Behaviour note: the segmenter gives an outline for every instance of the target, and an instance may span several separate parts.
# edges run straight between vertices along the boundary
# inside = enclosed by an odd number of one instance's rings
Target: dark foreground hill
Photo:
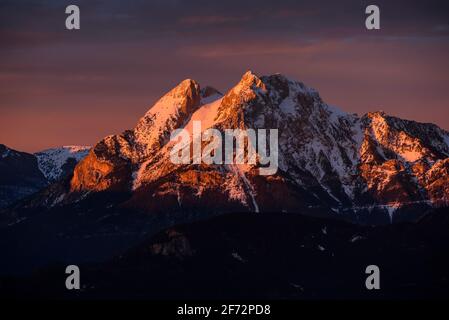
[[[71,298],[150,298],[154,299],[219,298],[290,298],[297,299],[396,298],[449,298],[449,237],[448,233],[449,217],[443,209],[425,217],[415,224],[405,223],[374,227],[359,226],[340,221],[314,218],[291,214],[262,214],[246,213],[222,215],[211,219],[173,227],[147,239],[132,249],[108,262],[92,264],[80,264],[82,289],[76,292],[65,290],[65,266],[61,265],[42,270],[29,277],[3,278],[0,286],[1,294],[8,297]],[[369,291],[365,287],[365,267],[372,264],[379,266],[381,274],[381,289]]]

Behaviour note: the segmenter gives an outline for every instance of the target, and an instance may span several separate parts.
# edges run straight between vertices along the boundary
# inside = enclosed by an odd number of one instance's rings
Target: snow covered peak
[[[433,124],[421,123],[414,121],[402,119],[388,115],[382,111],[377,112],[371,112],[362,117],[362,121],[370,128],[369,133],[374,141],[381,147],[387,151],[386,154],[392,151],[404,160],[408,162],[414,162],[423,159],[430,161],[434,161],[444,156],[449,156],[449,150],[447,142],[447,138],[448,133],[444,130]],[[392,157],[386,156],[387,159]]]
[[[376,111],[368,112],[365,116],[372,119],[381,118],[383,118],[387,116],[387,115],[383,110],[380,110]]]
[[[344,112],[324,102],[317,91],[301,82],[289,79],[280,74],[259,77],[249,70],[223,97],[216,89],[209,87],[201,88],[194,80],[185,80],[160,99],[140,120],[135,129],[103,139],[89,156],[76,167],[70,190],[81,191],[124,190],[136,193],[135,204],[147,206],[153,210],[164,209],[176,210],[204,200],[207,205],[216,204],[222,210],[228,206],[241,205],[252,210],[274,210],[285,211],[327,206],[338,212],[357,212],[369,205],[379,205],[380,210],[414,201],[442,201],[441,193],[447,186],[446,167],[449,163],[449,134],[435,125],[418,123],[389,116],[380,111],[370,113],[362,117]],[[214,128],[222,131],[228,129],[277,129],[279,138],[279,171],[273,177],[257,177],[257,166],[239,166],[175,165],[169,160],[170,136],[174,129],[185,128],[192,134],[193,121],[201,121],[201,129]],[[283,190],[274,196],[271,190]],[[164,208],[159,201],[167,201]]]
[[[198,102],[201,95],[200,88],[199,84],[195,81],[190,79],[186,79],[181,82],[175,87],[159,99],[147,112],[144,117],[156,115],[164,116],[171,115],[180,109],[184,109],[188,107],[188,104],[195,104],[195,102]]]
[[[50,149],[42,151],[43,152],[51,150],[65,150],[71,154],[73,154],[77,159],[81,159],[83,154],[88,153],[91,148],[91,146],[79,146],[69,145],[67,146],[63,146],[59,148]]]
[[[266,90],[266,87],[264,83],[261,78],[260,78],[255,74],[251,71],[247,71],[242,77],[235,87],[231,90],[229,94],[233,93],[234,94],[251,91]]]
[[[190,79],[186,79],[157,101],[139,121],[134,130],[135,141],[137,144],[137,157],[142,158],[150,156],[154,151],[159,149],[168,141],[171,131],[180,127],[187,122],[190,116],[201,104],[201,91],[198,83]]]
[[[87,156],[91,147],[87,146],[64,146],[57,148],[53,148],[41,151],[34,154],[36,157],[38,162],[38,166],[40,170],[44,175],[48,181],[55,181],[61,178],[69,173],[75,166],[80,160]]]
[[[82,154],[85,153],[90,152],[88,151],[92,148],[89,146],[81,146],[67,145],[69,146],[64,146],[53,148],[43,150],[35,153],[36,154],[64,154],[73,155],[73,157],[75,157],[79,159],[82,158]]]
[[[248,70],[248,71],[244,73],[239,83],[242,83],[248,85],[261,83],[261,79],[254,73],[250,70]]]

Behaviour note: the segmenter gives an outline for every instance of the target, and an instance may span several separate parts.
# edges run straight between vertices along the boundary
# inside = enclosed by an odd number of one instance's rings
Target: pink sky
[[[133,128],[137,121],[157,99],[185,78],[196,79],[202,86],[211,85],[224,93],[235,84],[246,70],[250,69],[259,75],[282,73],[317,89],[327,104],[335,105],[348,112],[363,114],[369,111],[382,110],[391,115],[422,122],[432,122],[449,131],[449,27],[437,12],[413,11],[417,18],[426,13],[425,20],[403,21],[398,9],[398,20],[385,20],[383,30],[378,33],[367,32],[363,27],[363,20],[351,19],[352,11],[342,17],[313,8],[293,8],[294,2],[280,2],[278,10],[270,12],[272,4],[267,4],[267,10],[258,12],[248,11],[243,14],[209,14],[193,9],[166,10],[161,8],[160,17],[140,17],[137,8],[127,11],[120,7],[121,15],[117,18],[115,12],[88,14],[79,33],[68,33],[55,25],[61,21],[54,11],[41,4],[34,9],[49,18],[39,24],[18,15],[14,21],[0,15],[6,26],[0,28],[0,37],[4,44],[0,51],[0,142],[16,149],[32,152],[60,145],[92,145],[105,136]],[[176,22],[169,25],[163,18],[165,14]],[[352,8],[357,18],[361,8],[357,6]],[[329,18],[322,23],[321,14],[329,14]],[[13,3],[9,9],[16,10]]]

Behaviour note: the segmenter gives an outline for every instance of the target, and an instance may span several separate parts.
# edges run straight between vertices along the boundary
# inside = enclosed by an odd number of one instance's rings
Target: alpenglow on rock
[[[245,73],[239,82],[224,95],[210,87],[201,88],[194,80],[185,80],[161,98],[138,122],[134,129],[104,138],[91,149],[88,156],[79,162],[75,169],[68,190],[51,195],[59,200],[47,202],[59,205],[66,205],[105,191],[126,194],[127,198],[120,206],[151,212],[168,213],[173,212],[203,215],[240,211],[267,212],[298,212],[307,214],[340,217],[363,223],[388,223],[392,221],[413,220],[425,213],[428,208],[449,206],[449,133],[435,125],[400,119],[381,112],[374,112],[361,116],[346,113],[324,102],[317,91],[302,83],[278,74],[260,77],[249,71]],[[221,131],[228,129],[279,129],[279,170],[272,176],[259,176],[258,171],[259,165],[211,165],[201,164],[175,165],[170,160],[170,151],[173,146],[169,141],[170,133],[175,129],[184,128],[192,133],[192,121],[201,121],[202,131],[212,127]]]

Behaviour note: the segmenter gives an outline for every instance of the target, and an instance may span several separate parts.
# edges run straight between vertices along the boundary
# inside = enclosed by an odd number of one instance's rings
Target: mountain
[[[49,149],[38,152],[34,154],[37,158],[39,168],[49,182],[53,182],[71,174],[77,163],[87,155],[91,147],[83,146],[64,146],[62,147]]]
[[[359,116],[347,113],[325,103],[314,89],[279,74],[260,77],[248,71],[235,86],[224,94],[211,87],[201,88],[196,81],[189,79],[183,81],[160,99],[139,119],[135,127],[120,134],[107,136],[90,149],[86,157],[79,161],[71,174],[51,184],[34,195],[0,212],[0,249],[6,262],[0,272],[18,272],[57,262],[82,262],[103,260],[119,254],[165,228],[210,218],[221,214],[249,212],[284,214],[298,214],[351,221],[363,225],[384,225],[400,222],[416,221],[438,209],[447,210],[449,189],[449,133],[435,125],[400,119],[381,112],[374,112]],[[260,175],[261,164],[173,164],[169,157],[174,144],[169,138],[173,130],[183,128],[191,135],[193,131],[193,121],[201,120],[202,131],[212,127],[222,132],[227,129],[278,129],[278,169],[273,175]],[[256,158],[261,160],[262,154],[257,149]]]
[[[5,207],[20,199],[21,199],[41,189],[47,185],[47,181],[41,171],[39,170],[37,160],[32,154],[21,152],[11,149],[0,143],[0,208]]]
[[[159,100],[138,122],[133,130],[126,131],[119,135],[108,136],[99,142],[82,162],[76,167],[71,184],[70,192],[78,192],[112,190],[128,191],[132,189],[133,178],[141,164],[155,156],[169,140],[171,131],[177,128],[185,126],[192,115],[200,106],[206,106],[207,102],[219,97],[220,93],[213,88],[207,87],[201,90],[199,84],[192,80],[186,79]]]
[[[0,171],[1,175],[0,182],[0,208],[5,207],[38,191],[55,182],[72,174],[75,167],[78,162],[87,155],[90,147],[68,146],[46,150],[32,154],[17,151],[0,144]]]
[[[260,77],[248,71],[234,88],[224,95],[209,86],[202,90],[195,80],[185,80],[160,99],[138,122],[135,128],[118,135],[111,135],[100,141],[76,167],[68,189],[49,195],[53,200],[44,203],[68,205],[99,192],[118,192],[132,195],[121,206],[149,212],[180,212],[198,214],[210,214],[236,211],[269,212],[304,212],[309,214],[339,217],[362,223],[384,224],[394,221],[413,220],[426,213],[428,209],[449,205],[449,133],[435,125],[400,119],[381,112],[374,112],[361,116],[345,113],[323,101],[317,91],[300,82],[291,80],[280,74]],[[202,120],[202,130],[213,128],[223,131],[228,128],[279,129],[279,168],[275,175],[259,175],[260,165],[211,165],[203,164],[175,165],[170,160],[170,153],[173,143],[169,143],[170,132],[183,127],[191,133],[194,120]]]

